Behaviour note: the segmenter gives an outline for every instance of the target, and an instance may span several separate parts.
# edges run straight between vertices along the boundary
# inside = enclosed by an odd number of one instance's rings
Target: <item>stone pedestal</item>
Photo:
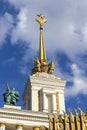
[[[21,106],[9,105],[4,105],[4,108],[6,108],[10,109],[8,108],[12,109],[16,109],[21,110]]]

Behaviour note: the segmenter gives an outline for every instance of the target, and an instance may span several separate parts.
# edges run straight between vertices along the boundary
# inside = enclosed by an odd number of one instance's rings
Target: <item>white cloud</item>
[[[84,45],[87,46],[87,24],[86,22],[82,29],[83,39]]]
[[[27,71],[29,71],[26,65],[22,65],[20,68],[20,70],[21,74],[25,75],[30,73]]]
[[[12,27],[13,20],[12,15],[8,14],[10,13],[5,13],[3,17],[2,15],[0,18],[0,47],[1,47],[6,39],[7,34],[9,34],[9,32]]]
[[[77,96],[79,94],[87,94],[87,83],[86,85],[87,81],[87,78],[86,78],[84,73],[83,70],[82,70],[75,64],[74,64],[70,67],[72,68],[73,80],[72,79],[73,83],[73,86],[71,87],[69,87],[65,89],[65,93],[66,97],[71,96]]]
[[[12,43],[15,44],[19,39],[24,41],[27,41],[28,36],[27,25],[28,24],[27,21],[27,17],[25,11],[26,13],[26,9],[22,9],[22,12],[21,10],[18,16],[18,21],[19,21],[17,25],[14,29],[12,33]],[[25,40],[25,39],[26,39],[27,40]],[[28,38],[28,40],[29,40],[29,39]]]
[[[21,0],[16,1],[18,0],[7,0],[17,8],[20,8],[26,6],[30,3],[29,0],[23,0],[25,1]]]
[[[20,63],[20,68],[19,69],[22,74],[27,74],[31,73],[31,71],[33,68],[33,66],[30,66],[30,70],[29,69],[29,65],[31,65],[33,62],[33,60],[35,56],[36,52],[32,49],[30,49],[27,45],[26,50],[27,51],[25,51]]]
[[[15,57],[10,57],[12,58],[9,58],[4,61],[3,60],[3,64],[9,64],[7,63],[11,64],[9,63],[14,63],[15,59]]]
[[[35,21],[36,14],[41,13],[42,13],[47,17],[48,21],[47,26],[46,24],[44,28],[46,45],[48,51],[52,51],[55,52],[55,50],[59,50],[63,51],[71,58],[75,57],[76,55],[80,53],[84,53],[87,49],[86,38],[87,32],[85,26],[86,28],[86,23],[87,19],[86,15],[87,9],[87,1],[85,0],[84,1],[84,2],[81,0],[78,1],[74,0],[54,0],[50,1],[50,2],[46,0],[42,1],[38,0],[38,1],[31,0],[33,1],[25,0],[26,1],[20,0],[8,0],[10,3],[16,5],[14,6],[20,9],[18,16],[19,23],[18,21],[18,23],[12,34],[12,39],[13,43],[15,43],[20,39],[27,42],[28,44],[30,41],[31,45],[31,48],[33,48],[37,50],[39,42],[38,40],[39,34],[39,26]]]

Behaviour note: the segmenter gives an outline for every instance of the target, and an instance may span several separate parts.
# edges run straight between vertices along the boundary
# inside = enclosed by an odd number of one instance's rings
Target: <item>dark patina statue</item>
[[[19,92],[15,90],[15,88],[10,89],[7,83],[6,88],[6,92],[3,94],[5,103],[9,105],[16,105],[16,103],[19,99]]]

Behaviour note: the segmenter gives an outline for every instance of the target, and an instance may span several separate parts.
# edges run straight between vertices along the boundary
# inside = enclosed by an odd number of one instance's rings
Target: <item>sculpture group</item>
[[[74,110],[75,112],[74,116],[70,110],[69,113],[70,114],[66,114],[64,111],[63,113],[65,114],[61,115],[56,113],[57,114],[50,114],[48,115],[49,123],[49,130],[87,130],[87,114],[85,113],[79,108],[78,111],[79,109],[78,113],[76,110]]]
[[[50,64],[46,63],[41,63],[39,59],[38,58],[34,60],[34,67],[33,71],[32,69],[33,73],[40,72],[45,72],[49,74],[53,74],[54,70],[55,66],[54,68],[55,64],[54,62],[48,63]]]
[[[5,103],[8,105],[16,105],[16,103],[19,99],[19,95],[18,91],[16,91],[14,87],[13,87],[11,90],[7,84],[6,87],[6,92],[3,94]]]

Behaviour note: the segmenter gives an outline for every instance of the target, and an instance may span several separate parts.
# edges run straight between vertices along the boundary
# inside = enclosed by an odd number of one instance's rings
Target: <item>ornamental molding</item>
[[[42,79],[46,79],[48,81],[54,81],[59,82],[60,81],[64,81],[66,80],[62,80],[58,77],[51,74],[41,73],[35,73],[37,74],[32,74],[34,75],[30,76],[30,79],[40,79],[38,80]]]
[[[37,122],[48,123],[48,115],[46,113],[36,112],[31,111],[27,110],[21,110],[9,108],[0,108],[0,118],[2,118],[3,120],[3,118],[7,120],[8,118],[8,120],[11,119],[20,120],[24,121],[22,120],[32,122],[32,121],[35,122],[33,121]]]
[[[36,78],[32,80],[31,78],[31,87],[33,85],[37,85],[35,84],[40,85],[46,85],[47,87],[47,84],[50,88],[50,86],[59,87],[65,87],[65,85],[66,81],[60,81],[58,82],[45,80],[44,79],[40,80]]]

